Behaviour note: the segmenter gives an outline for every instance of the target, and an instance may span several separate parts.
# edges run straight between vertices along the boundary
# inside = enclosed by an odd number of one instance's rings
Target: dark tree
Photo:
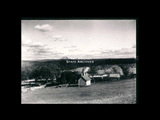
[[[25,71],[21,71],[21,80],[25,80]]]
[[[92,77],[92,78],[95,84],[95,80],[93,76],[96,74],[96,67],[92,65],[91,64],[90,69],[88,72]]]
[[[118,65],[121,67],[123,71],[124,77],[127,77],[129,72],[128,73],[129,66],[125,64],[120,64],[122,65]]]
[[[42,66],[40,69],[40,74],[44,80],[45,78],[46,80],[47,83],[48,81],[48,80],[51,76],[52,74],[51,69],[47,66]]]
[[[114,73],[118,73],[117,69],[115,69],[117,68],[113,66],[112,68],[113,72]]]
[[[39,78],[41,77],[40,71],[40,67],[36,66],[35,66],[31,68],[33,69],[32,70],[30,74],[30,78],[34,78],[35,80],[36,83],[38,79]]]
[[[72,83],[76,83],[79,78],[79,74],[76,72],[64,71],[66,72],[62,73],[62,80],[66,80],[69,85]]]
[[[24,67],[23,69],[22,67],[21,74],[21,80],[25,80],[30,79],[30,76],[32,71],[31,67]]]
[[[57,78],[60,78],[61,76],[61,71],[62,73],[60,66],[61,65],[55,64],[49,64],[48,66],[51,72],[50,77],[53,81],[54,77],[57,81]]]

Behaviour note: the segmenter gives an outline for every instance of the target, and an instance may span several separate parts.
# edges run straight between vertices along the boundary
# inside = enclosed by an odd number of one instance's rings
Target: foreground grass
[[[92,85],[88,87],[69,87],[55,88],[55,86],[49,87],[43,89],[39,89],[34,91],[30,91],[25,93],[22,93],[21,100],[22,104],[25,103],[33,104],[37,103],[53,104],[77,104],[93,104],[91,103],[100,104],[106,103],[111,104],[115,103],[118,104],[135,104],[136,102],[136,81],[132,79],[126,79],[128,80],[124,80],[112,82],[104,82],[92,83]]]

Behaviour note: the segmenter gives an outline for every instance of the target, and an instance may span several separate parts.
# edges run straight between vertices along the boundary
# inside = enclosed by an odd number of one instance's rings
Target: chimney
[[[82,70],[81,76],[84,76],[85,74],[84,67]]]
[[[87,72],[88,72],[90,68],[88,67],[85,68],[87,69],[83,69],[83,72],[84,76],[85,76]]]

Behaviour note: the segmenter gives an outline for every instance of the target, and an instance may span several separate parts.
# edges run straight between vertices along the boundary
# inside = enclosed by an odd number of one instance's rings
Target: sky
[[[58,59],[66,57],[73,59],[82,59],[115,58],[136,58],[136,20],[21,20],[21,60],[31,60],[54,59]]]

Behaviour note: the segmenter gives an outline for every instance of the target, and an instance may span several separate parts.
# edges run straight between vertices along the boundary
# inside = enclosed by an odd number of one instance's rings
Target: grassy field
[[[102,82],[92,83],[91,86],[87,87],[65,87],[57,88],[54,86],[41,89],[38,89],[33,91],[29,91],[24,93],[22,91],[21,96],[21,103],[24,104],[70,104],[136,104],[136,80],[132,79],[125,79],[127,80],[123,80],[111,82],[105,82],[107,81]]]

